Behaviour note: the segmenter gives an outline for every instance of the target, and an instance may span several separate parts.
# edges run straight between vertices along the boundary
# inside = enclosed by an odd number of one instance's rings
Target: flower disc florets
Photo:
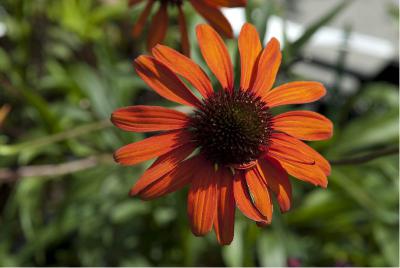
[[[249,92],[237,91],[233,92],[219,91],[208,97],[203,103],[201,108],[195,111],[191,118],[192,131],[195,139],[202,151],[208,159],[218,164],[225,165],[242,165],[258,159],[268,145],[271,132],[271,114],[267,105],[260,98]]]

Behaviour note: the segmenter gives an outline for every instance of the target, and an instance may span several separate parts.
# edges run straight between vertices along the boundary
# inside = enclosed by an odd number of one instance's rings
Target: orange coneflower
[[[244,24],[239,36],[239,48],[241,63],[241,79],[239,88],[234,87],[233,67],[227,49],[220,36],[209,25],[199,25],[196,30],[201,52],[207,64],[222,86],[222,90],[214,91],[209,79],[201,68],[188,58],[173,49],[160,45],[153,49],[154,57],[142,55],[135,60],[135,68],[140,77],[161,96],[169,100],[193,107],[194,111],[189,115],[173,110],[156,106],[134,106],[118,109],[112,115],[112,122],[121,129],[136,132],[165,131],[160,134],[120,148],[115,154],[116,162],[125,165],[132,165],[157,157],[155,161],[136,183],[130,193],[146,200],[156,198],[190,185],[188,197],[188,213],[192,230],[195,235],[205,235],[214,227],[219,244],[229,244],[233,238],[235,207],[259,225],[271,223],[273,207],[271,197],[274,193],[282,212],[289,210],[291,202],[291,185],[288,178],[289,174],[301,180],[323,187],[327,187],[327,177],[330,173],[330,165],[321,155],[300,140],[325,140],[332,136],[332,123],[322,115],[311,111],[292,111],[273,116],[270,110],[276,106],[314,102],[324,96],[326,91],[323,85],[317,82],[291,82],[272,89],[281,61],[280,44],[274,37],[263,50],[254,25]],[[181,80],[178,75],[186,79],[202,95],[202,100],[198,99]]]
[[[178,9],[178,19],[181,36],[182,51],[186,55],[190,55],[190,49],[185,17],[182,9],[182,5],[187,0],[146,0],[147,2],[145,7],[138,20],[132,29],[132,35],[134,38],[138,37],[141,33],[145,24],[146,20],[149,15],[154,4],[158,1],[160,6],[152,21],[149,31],[147,46],[149,50],[159,43],[163,41],[167,30],[168,22],[168,14],[167,12],[168,6],[176,6]],[[230,24],[219,8],[224,7],[241,7],[246,5],[247,0],[188,0],[197,12],[207,20],[219,33],[224,35],[229,38],[233,38],[233,32]],[[144,0],[129,0],[129,7],[144,1]]]

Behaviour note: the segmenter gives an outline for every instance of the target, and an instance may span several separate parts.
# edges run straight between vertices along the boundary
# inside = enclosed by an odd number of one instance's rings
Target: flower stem
[[[111,126],[110,120],[101,121],[80,126],[76,128],[55,134],[36,139],[36,140],[24,142],[18,144],[10,145],[0,145],[0,155],[5,156],[10,155],[14,155],[19,153],[23,150],[38,148],[69,139],[71,139],[91,132],[101,130],[107,128]]]

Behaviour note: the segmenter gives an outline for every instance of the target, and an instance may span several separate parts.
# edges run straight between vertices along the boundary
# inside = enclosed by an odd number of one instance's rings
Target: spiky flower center
[[[195,111],[191,118],[191,124],[194,137],[200,148],[207,158],[215,163],[223,165],[242,165],[253,161],[259,158],[268,145],[271,132],[271,114],[266,104],[260,98],[249,92],[236,91],[232,93],[221,91],[213,94],[204,101],[201,108]]]

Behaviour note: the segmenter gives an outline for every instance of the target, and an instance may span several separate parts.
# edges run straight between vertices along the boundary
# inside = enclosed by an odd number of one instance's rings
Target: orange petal
[[[210,24],[213,28],[221,34],[229,38],[233,38],[233,31],[231,26],[229,22],[220,10],[220,9],[213,5],[208,4],[206,3],[202,0],[190,0],[190,1],[192,5],[200,15],[204,17]]]
[[[145,24],[147,18],[148,18],[151,11],[151,9],[154,3],[154,0],[148,0],[144,9],[140,15],[137,21],[133,27],[131,33],[134,38],[137,38],[141,33]]]
[[[188,194],[188,214],[191,225],[192,232],[197,236],[201,236],[204,235],[210,231],[213,225],[214,218],[216,214],[217,204],[217,190],[216,186],[217,178],[213,165],[210,163],[205,163],[203,166],[198,168],[197,172],[193,175],[191,187]]]
[[[226,7],[241,7],[246,6],[247,2],[247,0],[204,0],[204,2],[210,5]]]
[[[270,140],[271,142],[268,148],[268,154],[276,158],[281,158],[287,160],[285,161],[300,163],[308,165],[315,165],[315,160],[310,156],[304,152],[295,147],[291,141],[281,137],[285,134],[279,133],[272,133]]]
[[[268,92],[263,99],[267,104],[270,108],[283,105],[294,104],[300,104],[312,102],[318,100],[326,94],[326,90],[322,84],[318,82],[311,82],[302,81],[298,82],[293,82],[287,83],[276,88]]]
[[[280,65],[282,56],[280,50],[280,46],[279,42],[276,38],[272,38],[264,49],[259,57],[256,69],[254,70],[255,74],[255,80],[252,86],[252,91],[263,98],[266,94],[272,87],[275,81]]]
[[[189,143],[181,146],[159,157],[144,173],[139,179],[131,190],[130,195],[136,195],[150,184],[161,178],[163,176],[173,170],[194,151],[195,145]]]
[[[297,150],[310,157],[314,160],[316,165],[326,174],[324,175],[329,175],[331,170],[331,168],[329,162],[322,156],[312,148],[299,140],[283,133],[274,133],[273,135],[275,139],[276,140],[280,140],[285,141],[285,143],[297,149]]]
[[[233,191],[233,176],[230,170],[225,168],[221,168],[218,172],[217,199],[217,213],[214,219],[214,228],[219,244],[224,245],[228,245],[232,242],[234,234],[235,203]]]
[[[267,223],[268,221],[266,217],[262,215],[258,209],[254,205],[247,186],[243,171],[236,171],[234,178],[233,184],[234,194],[236,205],[243,214],[247,217],[257,222],[263,222]]]
[[[199,44],[202,54],[207,64],[219,81],[224,89],[229,91],[233,91],[234,84],[233,69],[232,63],[226,46],[220,36],[209,25],[203,24],[196,27],[196,31]]]
[[[331,121],[325,117],[315,112],[307,111],[290,111],[292,112],[287,112],[274,117],[272,121],[273,123],[273,129],[284,132],[290,135],[299,139],[308,140],[323,140],[328,139],[332,136],[333,130],[333,126]]]
[[[145,139],[122,147],[114,153],[114,158],[117,163],[124,165],[132,165],[157,157],[166,153],[178,147],[191,141],[191,136],[189,132],[185,131],[178,130],[174,130],[154,136]]]
[[[312,184],[326,188],[328,183],[326,175],[324,174],[320,168],[316,165],[307,165],[299,163],[286,161],[285,159],[277,158],[275,158],[289,174],[296,178]]]
[[[298,140],[297,139],[297,144],[298,148],[315,159],[316,163],[317,166],[323,171],[326,176],[329,176],[331,172],[331,167],[329,162],[320,154],[312,148],[304,143]]]
[[[200,158],[196,156],[182,162],[175,168],[170,172],[166,174],[160,178],[148,184],[142,189],[137,193],[141,199],[146,200],[154,199],[176,191],[182,188],[191,182],[193,175],[198,169],[202,167],[202,162],[198,160]],[[131,195],[134,193],[132,188]]]
[[[181,112],[158,106],[151,106],[140,105],[136,106],[131,106],[118,109],[113,112],[111,118],[112,123],[119,128],[127,131],[140,132],[162,131],[179,129],[183,128],[187,125],[188,121],[188,117]]]
[[[259,163],[259,167],[266,181],[268,188],[272,190],[276,196],[280,207],[281,212],[285,212],[289,210],[291,205],[292,195],[292,191],[291,184],[288,178],[288,174],[279,163],[279,162],[274,159],[270,158],[260,159],[258,163]]]
[[[223,168],[218,171],[218,172],[217,199],[217,213],[214,219],[214,228],[217,238],[219,245],[228,245],[232,242],[233,238],[234,227],[235,219],[235,199],[233,193],[233,176],[230,170]]]
[[[143,55],[138,57],[135,61],[135,69],[138,74],[145,82],[149,86],[158,93],[158,94],[167,99],[178,103],[187,105],[191,106],[200,107],[200,103],[196,96],[195,96],[171,70],[159,61],[152,57]]]
[[[168,25],[168,23],[167,2],[162,2],[161,6],[157,13],[155,14],[149,29],[149,31],[147,43],[147,49],[150,51],[156,45],[164,40],[166,33]]]
[[[157,45],[152,51],[155,58],[164,64],[174,72],[183,77],[193,85],[201,94],[205,98],[206,98],[213,93],[213,89],[211,83],[209,79],[203,70],[193,61],[187,57],[172,49],[168,47],[161,45]]]
[[[190,47],[188,34],[185,16],[183,12],[182,7],[181,5],[178,5],[178,17],[179,27],[181,35],[181,45],[184,56],[185,55],[189,57],[190,57]]]
[[[272,218],[273,207],[267,187],[265,177],[264,179],[257,168],[252,168],[245,171],[244,174],[247,184],[255,205],[262,215],[268,219],[268,222],[271,222]]]
[[[262,47],[256,28],[250,23],[245,23],[242,28],[238,40],[238,46],[240,55],[241,63],[241,77],[240,86],[242,90],[248,90],[254,78],[253,71],[259,55],[261,51]]]

